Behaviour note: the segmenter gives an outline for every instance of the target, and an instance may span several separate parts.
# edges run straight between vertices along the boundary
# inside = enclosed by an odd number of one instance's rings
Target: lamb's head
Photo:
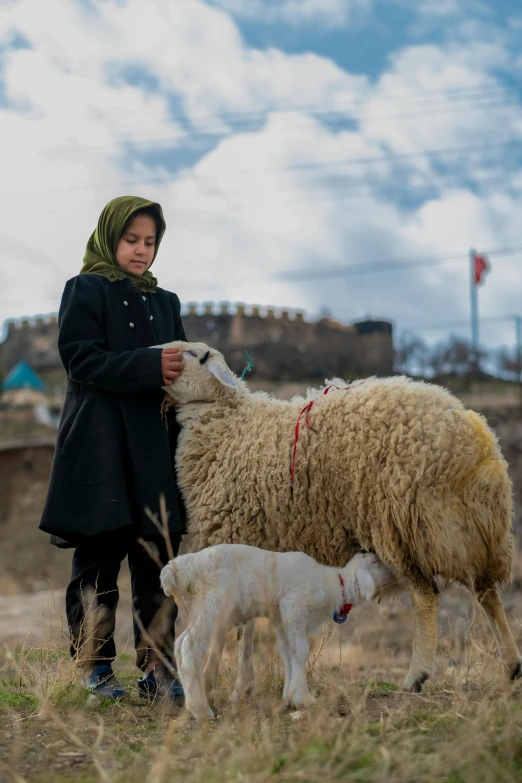
[[[244,383],[234,375],[227,365],[223,356],[220,352],[202,343],[176,341],[160,346],[161,348],[178,347],[183,355],[184,359],[184,370],[172,385],[163,387],[178,406],[197,401],[211,402],[218,399],[233,398],[245,388]]]
[[[378,558],[374,553],[363,553],[359,552],[347,564],[342,572],[346,582],[346,591],[349,601],[355,603],[359,600],[368,600],[374,598],[379,592],[396,584],[394,575]]]

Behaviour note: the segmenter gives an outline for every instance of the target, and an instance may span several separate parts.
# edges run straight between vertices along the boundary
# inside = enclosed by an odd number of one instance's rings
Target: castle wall
[[[239,374],[246,365],[245,348],[249,352],[255,367],[254,373],[249,376],[273,380],[306,378],[322,380],[336,376],[348,378],[374,374],[387,376],[393,372],[393,350],[391,328],[367,332],[358,325],[346,325],[327,318],[308,323],[301,312],[248,309],[239,304],[233,312],[226,306],[217,307],[208,304],[199,309],[194,305],[190,305],[183,317],[186,334],[191,341],[205,342],[221,351],[234,371]],[[7,373],[18,361],[25,359],[42,377],[53,376],[62,368],[57,347],[58,328],[56,316],[45,320],[39,317],[32,323],[26,320],[19,323],[9,322],[7,338],[0,347],[0,360],[3,373]]]
[[[38,317],[32,322],[23,319],[21,322],[9,321],[7,338],[0,347],[2,372],[6,373],[20,361],[25,360],[37,371],[57,368],[61,366],[57,345],[58,331],[57,317],[53,315],[46,319]]]

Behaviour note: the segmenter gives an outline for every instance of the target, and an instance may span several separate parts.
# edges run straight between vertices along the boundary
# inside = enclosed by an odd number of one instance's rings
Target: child
[[[40,528],[52,535],[52,544],[74,547],[71,580],[66,592],[66,611],[71,637],[71,653],[83,669],[84,684],[95,696],[119,699],[126,694],[113,675],[115,614],[118,601],[117,577],[122,560],[128,556],[135,616],[134,636],[138,667],[143,671],[137,683],[141,694],[150,698],[165,697],[179,702],[184,695],[181,686],[161,661],[161,654],[172,660],[174,622],[177,610],[173,601],[166,602],[159,585],[160,565],[168,562],[167,543],[145,512],[146,508],[158,515],[160,494],[165,497],[173,552],[177,554],[183,530],[184,516],[173,467],[176,426],[171,413],[167,422],[161,417],[162,387],[173,383],[184,367],[180,350],[149,347],[175,340],[186,340],[177,295],[160,288],[150,270],[166,228],[160,205],[138,197],[124,196],[113,200],[105,207],[88,242],[81,272],[66,283],[60,306],[58,347],[67,375],[67,392],[59,429],[49,488]],[[137,539],[145,540],[154,560]]]

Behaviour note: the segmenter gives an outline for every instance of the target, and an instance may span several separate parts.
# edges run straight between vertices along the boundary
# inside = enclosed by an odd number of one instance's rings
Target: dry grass
[[[146,704],[138,698],[130,653],[120,656],[115,668],[131,695],[130,702],[119,705],[89,705],[64,649],[66,640],[49,636],[39,648],[5,646],[0,653],[0,781],[54,783],[104,781],[114,783],[198,783],[292,781],[351,781],[355,782],[442,781],[449,783],[498,783],[522,779],[522,685],[504,686],[496,654],[480,614],[468,603],[469,632],[452,606],[463,605],[459,591],[443,605],[437,676],[422,695],[404,694],[399,687],[407,668],[411,628],[408,604],[397,607],[360,606],[353,614],[352,628],[330,626],[325,637],[315,641],[310,658],[310,681],[318,699],[311,712],[290,713],[281,705],[282,671],[268,627],[259,628],[256,650],[257,694],[241,707],[228,704],[235,676],[235,639],[231,636],[225,655],[220,682],[213,696],[219,719],[198,725],[182,711]]]

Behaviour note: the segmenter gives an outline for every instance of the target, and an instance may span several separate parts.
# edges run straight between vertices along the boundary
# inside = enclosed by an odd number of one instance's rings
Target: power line
[[[394,118],[424,116],[454,108],[454,104],[467,99],[466,111],[490,107],[494,104],[484,104],[483,100],[494,101],[511,97],[505,86],[486,83],[475,87],[458,88],[428,92],[423,95],[404,97],[406,101],[414,104],[429,101],[428,106],[417,112],[408,112],[404,114],[389,112],[370,112],[359,114],[351,119],[358,122],[368,119],[390,116]],[[172,137],[156,138],[150,136],[145,139],[128,138],[127,136],[116,136],[114,141],[105,146],[121,146],[127,144],[131,147],[150,146],[156,142],[179,146],[184,141],[196,138],[198,134],[192,131],[185,131],[178,126],[174,129],[182,136],[172,139]],[[323,116],[333,113],[337,116],[347,109],[342,108],[326,109],[301,106],[295,106],[288,108],[266,109],[251,113],[233,113],[217,115],[215,121],[235,117],[265,117],[274,112],[284,113],[302,111]],[[416,157],[457,153],[466,147],[424,151],[402,155],[392,153],[372,158],[348,159],[342,164],[346,166],[383,162],[387,160],[414,160]],[[122,181],[90,183],[86,185],[57,187],[51,189],[56,190],[69,189],[73,190],[107,186],[113,184],[123,187],[139,184],[168,183],[173,181],[174,176],[167,174],[160,177]],[[300,169],[335,165],[334,161],[296,164],[294,166],[282,167],[283,170]],[[467,150],[475,150],[517,146],[519,142],[511,142],[504,145],[478,145]],[[218,135],[229,135],[230,131],[221,129]],[[445,101],[442,107],[433,102],[441,99]],[[76,145],[77,148],[85,148],[93,145]],[[388,104],[398,103],[396,99],[388,100]]]
[[[412,176],[416,174],[421,178],[416,182],[407,181],[391,182],[383,176],[367,177],[344,182],[325,183],[323,187],[316,187],[308,192],[296,193],[288,193],[287,203],[296,204],[305,204],[309,203],[351,201],[369,197],[380,199],[403,193],[410,196],[418,196],[419,191],[439,190],[451,188],[467,188],[471,182],[477,187],[489,187],[502,186],[502,190],[522,190],[522,182],[510,182],[499,166],[498,170],[490,169],[490,174],[496,176],[483,176],[482,172],[473,173],[469,172],[458,178],[454,175],[441,173],[436,176],[432,173],[412,172]],[[273,191],[269,188],[260,186],[256,192],[256,197],[261,196],[263,189],[266,193],[264,200],[272,202],[274,198]],[[237,210],[242,205],[238,200],[241,196],[241,191],[237,189],[231,193],[236,193]],[[193,209],[188,211],[201,212],[208,211],[204,207],[200,209]],[[231,192],[227,191],[222,196],[230,196]],[[375,192],[376,187],[383,190],[379,193]]]
[[[516,82],[509,85],[486,83],[480,85],[442,90],[426,91],[422,94],[412,96],[405,93],[404,97],[380,96],[371,93],[353,97],[348,104],[328,107],[323,104],[317,104],[281,106],[270,106],[250,111],[222,112],[210,117],[206,115],[187,116],[180,118],[192,128],[191,135],[214,135],[223,133],[223,124],[237,124],[246,126],[260,121],[273,114],[302,113],[320,118],[336,117],[340,115],[358,111],[364,105],[376,97],[387,107],[404,104],[421,106],[428,101],[430,109],[441,110],[436,101],[453,104],[468,100],[469,103],[512,97],[512,88],[520,84]],[[360,114],[355,118],[390,115],[390,111]],[[217,130],[207,130],[217,125]],[[425,114],[424,108],[420,113]]]
[[[460,261],[467,256],[461,253],[436,257],[412,259],[391,259],[374,262],[332,267],[323,269],[311,268],[292,271],[275,275],[274,278],[286,282],[304,282],[348,276],[390,272],[421,267],[431,267],[440,266],[450,262]],[[493,248],[483,251],[486,256],[506,256],[522,252],[522,245],[514,247],[502,248]]]
[[[378,274],[414,269],[421,267],[432,267],[443,266],[449,263],[462,263],[463,259],[468,259],[468,253],[463,252],[434,257],[425,257],[402,259],[395,258],[381,261],[332,267],[324,269],[313,268],[253,278],[235,278],[235,282],[221,285],[217,284],[212,279],[207,282],[183,280],[181,284],[194,290],[212,288],[213,291],[226,290],[252,284],[267,284],[276,281],[283,283],[304,282],[310,282],[338,277],[348,277],[353,275]],[[502,248],[492,248],[481,251],[486,255],[501,257],[522,253],[522,245]],[[165,281],[165,287],[179,287],[181,281],[177,280],[175,284]]]
[[[390,152],[379,156],[358,158],[353,157],[341,158],[335,160],[311,162],[282,166],[278,169],[267,167],[255,172],[246,169],[240,170],[247,175],[269,173],[280,174],[288,171],[322,169],[328,172],[328,167],[335,166],[350,167],[371,164],[387,164],[391,165],[413,162],[427,158],[443,158],[447,156],[460,155],[466,153],[469,157],[482,153],[498,152],[522,149],[522,140],[515,140],[504,143],[484,144],[469,146],[465,145],[454,147],[428,149],[413,153],[398,154]],[[85,190],[97,187],[108,187],[112,186],[129,187],[157,184],[169,185],[178,183],[184,180],[173,173],[153,177],[127,180],[100,181],[83,185],[61,186],[54,187],[46,186],[46,192],[50,190]],[[222,181],[222,177],[218,175],[204,175],[201,180],[202,184]],[[364,180],[355,180],[350,183],[350,192],[355,184],[372,185],[372,179],[365,176]],[[374,178],[373,183],[382,184],[382,180]],[[336,172],[335,177],[341,177],[342,173]],[[10,192],[20,193],[25,192],[18,190]],[[333,189],[335,185],[330,184],[328,188]]]
[[[519,82],[515,81],[508,86],[490,81],[473,85],[432,90],[423,90],[423,94],[413,95],[405,91],[396,91],[383,99],[388,102],[393,103],[407,102],[407,103],[431,100],[438,98],[457,99],[496,92],[501,91],[505,92],[513,86],[520,86]],[[249,119],[275,112],[288,111],[288,108],[278,105],[275,105],[249,111],[223,112],[217,115],[218,119]],[[350,109],[356,104],[352,97],[352,103],[347,105],[333,105],[328,108],[323,104],[297,104],[291,107],[290,111],[301,111],[306,113],[323,112],[339,113]],[[192,115],[193,119],[205,122],[208,121],[208,115]],[[366,100],[366,94],[360,98]]]
[[[413,153],[396,153],[390,152],[379,156],[356,158],[342,158],[313,162],[295,164],[274,170],[279,171],[321,168],[329,166],[355,166],[363,164],[384,163],[389,161],[400,162],[429,157],[443,157],[457,155],[465,152],[471,154],[512,148],[517,149],[522,147],[522,140],[514,140],[510,142],[474,145],[462,145],[454,147],[438,148],[430,148]]]
[[[326,120],[330,117],[342,118],[343,111],[312,111],[304,112],[297,107],[290,107],[260,113],[259,117],[227,124],[221,123],[221,114],[204,124],[196,125],[190,124],[190,130],[185,130],[177,117],[177,124],[174,129],[180,136],[173,139],[169,136],[152,136],[148,135],[146,139],[135,138],[124,135],[115,135],[115,139],[110,146],[127,143],[131,146],[137,146],[157,144],[159,146],[173,144],[179,145],[181,142],[219,136],[227,136],[233,133],[246,133],[254,130],[258,124],[272,114],[283,114],[302,113],[315,118]],[[464,109],[468,112],[478,109],[495,108],[505,105],[510,105],[505,100],[511,96],[505,91],[496,95],[480,95],[470,96],[465,100],[447,100],[439,105],[432,101],[418,111],[395,112],[386,110],[357,112],[353,108],[353,114],[346,113],[345,120],[361,123],[362,121],[390,117],[400,119],[430,116],[434,114],[441,115],[455,110],[461,104],[459,108]],[[418,100],[429,100],[426,96]]]
[[[425,324],[427,325],[416,324],[404,328],[403,331],[428,331],[432,330],[436,331],[454,328],[467,327],[469,328],[470,324],[470,319],[449,322],[442,322],[435,324]],[[501,316],[481,317],[480,320],[481,323],[503,323],[515,321],[522,316],[510,315]]]
[[[220,114],[202,124],[189,123],[191,130],[184,129],[178,117],[174,120],[177,124],[173,128],[177,136],[148,136],[142,139],[124,134],[113,134],[113,141],[106,144],[104,148],[121,145],[140,146],[158,144],[179,146],[181,142],[209,136],[226,136],[233,132],[249,131],[249,127],[242,118],[249,118],[250,125],[256,119],[263,119],[274,113],[289,114],[299,112],[318,117],[338,116],[348,112],[350,108],[354,110],[360,106],[355,104],[351,107],[334,109],[308,109],[302,106],[295,106],[264,109],[253,113]],[[467,111],[504,105],[507,98],[513,98],[504,85],[491,86],[487,89],[454,91],[436,91],[409,98],[408,103],[419,104],[420,110],[401,113],[386,110],[359,112],[349,117],[350,120],[358,122],[374,118],[391,117],[398,119],[430,116],[435,113],[440,114],[454,109],[459,102],[467,101],[465,107]],[[223,127],[223,121],[234,116],[239,117],[238,127],[232,129]],[[76,148],[92,148],[96,145],[76,144]],[[216,129],[209,131],[210,123],[222,123]],[[393,106],[397,101],[384,99],[384,104]],[[445,99],[441,106],[433,101]],[[141,124],[139,130],[146,130]],[[420,105],[428,101],[428,106]],[[368,102],[366,96],[363,102]],[[504,103],[498,104],[500,100]]]

